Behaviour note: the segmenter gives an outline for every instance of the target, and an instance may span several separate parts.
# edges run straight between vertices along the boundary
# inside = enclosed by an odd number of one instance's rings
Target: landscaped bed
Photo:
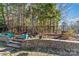
[[[37,48],[29,50],[24,50],[13,52],[5,51],[7,52],[0,52],[0,56],[70,56],[68,55],[73,56],[79,56],[79,52],[75,52],[73,49],[72,51],[64,49],[50,48]],[[3,48],[2,47],[2,49],[3,49]]]

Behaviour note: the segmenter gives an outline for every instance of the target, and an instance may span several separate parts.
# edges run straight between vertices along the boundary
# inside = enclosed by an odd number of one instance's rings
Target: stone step
[[[9,41],[9,43],[20,44],[22,43],[15,41]]]
[[[22,46],[20,44],[8,43],[7,46],[9,47],[20,48]]]

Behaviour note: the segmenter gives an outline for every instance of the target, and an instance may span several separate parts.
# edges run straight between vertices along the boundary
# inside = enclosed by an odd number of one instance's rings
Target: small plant
[[[69,39],[69,37],[73,37],[75,33],[76,32],[72,29],[69,30],[63,33],[62,37],[64,38],[62,39]]]

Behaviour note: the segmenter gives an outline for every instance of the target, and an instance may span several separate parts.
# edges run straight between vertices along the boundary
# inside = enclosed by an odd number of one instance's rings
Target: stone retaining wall
[[[54,48],[63,49],[67,49],[79,51],[79,41],[73,41],[65,40],[53,39],[45,39],[47,40],[42,39],[40,40],[28,40],[24,43],[23,44],[24,49],[25,48],[30,47],[28,48],[33,47],[43,47]]]

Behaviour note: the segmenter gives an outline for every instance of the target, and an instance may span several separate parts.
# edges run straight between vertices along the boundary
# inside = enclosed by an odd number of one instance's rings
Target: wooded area
[[[39,4],[41,3],[37,4],[15,4],[17,3],[13,4],[8,3],[6,4],[0,4],[0,28],[2,28],[0,31],[0,32],[5,31],[6,28],[6,32],[8,28],[8,31],[13,32],[19,32],[17,33],[21,32],[25,32],[23,31],[28,32],[33,32],[31,33],[36,32],[41,32],[41,33],[45,32],[43,33],[50,32],[48,33],[55,32],[57,31],[58,23],[60,20],[60,15],[61,17],[60,11],[56,8],[56,4]]]
[[[57,34],[55,33],[61,33],[63,35],[64,35],[63,33],[67,34],[64,36],[68,36],[67,37],[71,35],[71,36],[76,33],[78,34],[79,32],[78,20],[76,23],[71,22],[70,24],[72,25],[68,25],[68,24],[65,18],[68,16],[67,13],[68,12],[71,5],[72,4],[59,4],[53,3],[49,4],[51,3],[45,4],[40,3],[36,4],[26,3],[21,4],[23,3],[16,4],[18,3],[8,3],[4,4],[0,4],[0,32],[2,33],[7,32],[11,32],[15,34],[19,34],[24,32],[32,34],[38,34],[42,33],[44,34],[46,33],[48,35],[53,33]],[[65,33],[66,31],[68,33]],[[61,22],[62,20],[62,24]],[[64,14],[66,15],[63,15]],[[60,24],[62,25],[59,25]]]

